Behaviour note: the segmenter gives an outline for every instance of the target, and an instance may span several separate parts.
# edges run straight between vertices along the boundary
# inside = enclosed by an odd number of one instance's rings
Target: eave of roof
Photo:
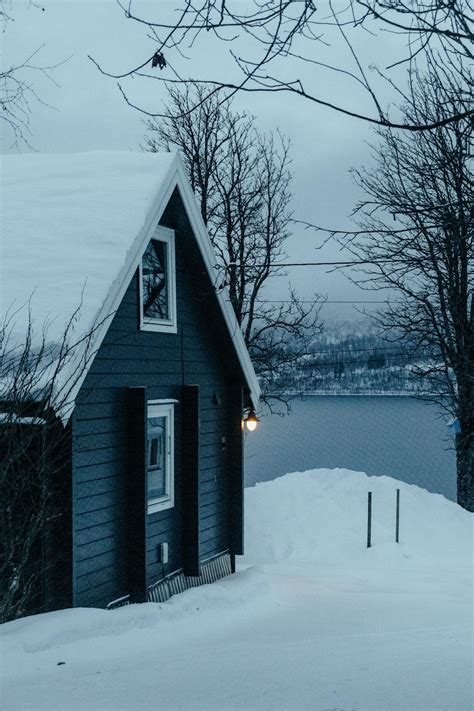
[[[178,188],[208,274],[213,286],[217,283],[218,276],[215,265],[216,261],[212,246],[195,197],[187,178],[184,166],[177,153],[171,159],[161,180],[143,225],[137,234],[130,237],[131,244],[126,260],[109,286],[107,295],[94,319],[93,331],[89,342],[82,344],[64,366],[59,374],[56,389],[64,392],[67,388],[67,399],[57,411],[65,424],[74,410],[74,402],[97,352],[109,327],[110,323],[139,264],[145,249],[176,187]],[[245,343],[226,290],[220,288],[215,294],[243,374],[253,406],[257,407],[260,395],[260,388]]]

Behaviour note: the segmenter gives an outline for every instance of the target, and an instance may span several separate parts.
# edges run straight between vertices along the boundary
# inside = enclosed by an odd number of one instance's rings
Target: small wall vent
[[[163,565],[167,564],[169,559],[168,544],[169,543],[165,542],[158,545],[158,552],[159,562],[163,564]]]

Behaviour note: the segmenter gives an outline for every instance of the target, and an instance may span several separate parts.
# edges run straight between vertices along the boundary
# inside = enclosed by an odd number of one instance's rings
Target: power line
[[[302,300],[298,299],[296,302],[308,304],[317,303],[322,305],[329,304],[388,304],[403,303],[402,301],[390,300],[329,300],[321,299],[319,302],[318,299]],[[294,300],[290,299],[257,299],[256,303],[294,303]]]
[[[234,268],[240,270],[273,267],[271,268],[286,267],[313,266],[344,266],[367,265],[385,264],[397,261],[393,259],[382,259],[380,260],[374,260],[330,261],[291,262],[271,263],[262,262],[249,265],[232,262],[222,267],[227,270]],[[219,268],[223,268],[219,265],[215,265]]]

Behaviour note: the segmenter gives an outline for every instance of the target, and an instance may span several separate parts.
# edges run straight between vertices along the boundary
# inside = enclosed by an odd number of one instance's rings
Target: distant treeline
[[[381,335],[374,326],[368,325],[340,323],[326,328],[309,347],[304,355],[296,356],[294,363],[274,382],[276,389],[301,392],[382,393],[386,392],[415,393],[429,390],[428,384],[417,372],[419,367],[430,361],[432,354],[418,352],[395,342],[391,343],[383,339]]]

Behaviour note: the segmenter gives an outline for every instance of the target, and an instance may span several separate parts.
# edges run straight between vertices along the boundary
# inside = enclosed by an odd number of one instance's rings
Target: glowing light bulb
[[[259,422],[259,418],[256,415],[254,409],[250,410],[247,416],[244,420],[245,425],[248,431],[253,432],[256,428]]]

